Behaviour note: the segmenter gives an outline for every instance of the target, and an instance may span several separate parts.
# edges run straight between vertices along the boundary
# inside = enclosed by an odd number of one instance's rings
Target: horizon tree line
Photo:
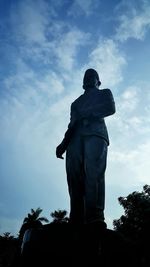
[[[119,204],[124,208],[124,214],[118,219],[113,219],[113,230],[118,232],[131,238],[136,240],[146,231],[150,228],[150,185],[143,185],[143,190],[140,192],[137,191],[133,192],[126,197],[119,197],[118,200]],[[43,210],[39,207],[36,209],[31,208],[31,212],[27,214],[27,215],[24,219],[18,234],[18,239],[22,239],[25,231],[30,228],[36,228],[41,227],[44,223],[48,223],[52,224],[53,223],[57,224],[64,223],[68,223],[69,219],[67,215],[68,211],[59,209],[53,212],[49,213],[53,220],[50,222],[46,217],[40,216]],[[9,232],[5,232],[0,237],[9,240],[16,238]]]

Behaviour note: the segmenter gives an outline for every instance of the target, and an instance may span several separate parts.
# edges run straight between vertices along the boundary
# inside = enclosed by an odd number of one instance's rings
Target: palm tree
[[[45,217],[39,217],[39,216],[42,211],[42,210],[39,206],[36,210],[32,209],[31,208],[31,213],[28,213],[27,217],[24,218],[23,223],[19,232],[19,239],[23,240],[22,239],[24,234],[27,229],[33,228],[37,228],[41,226],[42,226],[42,222],[47,222],[48,224],[49,220]]]
[[[39,217],[39,216],[42,211],[42,209],[40,208],[35,209],[37,210],[31,209],[31,213],[28,213],[28,216],[26,217],[25,218],[23,222],[23,223],[27,223],[32,225],[33,224],[36,222],[37,224],[37,222],[41,224],[43,222],[49,222],[47,218],[45,217]]]
[[[11,234],[10,232],[6,232],[2,234],[4,235],[0,237],[4,240],[14,240],[16,238],[12,235]]]
[[[62,210],[58,209],[57,211],[55,210],[54,212],[50,213],[50,215],[53,219],[52,223],[68,223],[69,219],[66,215],[67,215],[67,211],[66,210]]]

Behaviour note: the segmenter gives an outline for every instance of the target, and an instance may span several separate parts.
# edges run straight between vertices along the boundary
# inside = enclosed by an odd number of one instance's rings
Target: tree
[[[28,213],[28,216],[26,217],[25,218],[23,222],[23,223],[27,223],[32,225],[32,223],[39,222],[40,222],[40,223],[44,221],[45,222],[49,222],[47,218],[45,217],[39,217],[39,216],[42,211],[42,209],[40,208],[35,209],[37,210],[31,209],[31,213]]]
[[[10,232],[6,232],[2,234],[4,235],[0,235],[0,266],[17,266],[12,264],[15,262],[15,261],[18,250],[19,242],[18,244],[18,239],[13,236]]]
[[[138,240],[142,238],[143,239],[146,235],[150,234],[149,225],[150,227],[150,187],[149,185],[145,185],[143,186],[143,190],[142,192],[138,192],[136,191],[130,194],[126,197],[119,197],[118,200],[121,206],[123,206],[124,210],[125,210],[125,214],[120,217],[121,218],[113,221],[114,229],[124,234],[134,240]]]
[[[1,237],[0,235],[1,239],[8,241],[6,240],[13,240],[16,238],[12,235],[11,234],[10,232],[6,232],[2,234],[4,235],[2,236]]]
[[[57,211],[55,210],[54,212],[50,213],[50,214],[53,219],[52,223],[68,223],[69,219],[66,215],[67,215],[67,211],[66,210],[62,210],[58,209]]]
[[[42,211],[42,210],[39,206],[36,210],[32,209],[31,208],[31,213],[28,213],[27,217],[24,218],[23,225],[21,227],[19,234],[19,239],[23,240],[22,239],[24,234],[27,229],[40,227],[42,224],[42,222],[49,222],[49,220],[45,217],[39,217]]]

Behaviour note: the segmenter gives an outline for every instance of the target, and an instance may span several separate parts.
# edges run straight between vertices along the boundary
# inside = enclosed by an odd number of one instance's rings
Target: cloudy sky
[[[55,155],[55,149],[62,139],[70,119],[70,104],[83,92],[82,81],[84,73],[87,68],[94,68],[98,71],[102,84],[101,88],[110,88],[114,96],[116,104],[116,114],[105,119],[109,131],[110,141],[106,175],[106,199],[105,216],[108,227],[112,229],[112,222],[123,214],[123,209],[119,205],[117,198],[121,196],[125,196],[136,190],[141,191],[144,184],[149,184],[150,134],[150,77],[149,73],[150,65],[150,0],[66,0],[0,0],[0,7],[0,137],[0,234],[9,231],[16,236],[24,218],[31,209],[40,207],[44,210],[41,215],[51,220],[50,212],[59,209],[66,209],[69,213],[69,199],[65,169],[65,161],[57,159]]]

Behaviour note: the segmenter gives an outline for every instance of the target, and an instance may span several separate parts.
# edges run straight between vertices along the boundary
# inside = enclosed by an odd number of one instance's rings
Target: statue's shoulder
[[[106,88],[98,90],[102,93],[109,94],[111,93],[111,90],[109,88]]]
[[[84,94],[81,95],[72,102],[72,106],[74,106],[82,100]]]
[[[112,91],[110,89],[106,88],[104,89],[99,90],[101,94],[105,97],[107,97],[112,98],[113,96]]]

